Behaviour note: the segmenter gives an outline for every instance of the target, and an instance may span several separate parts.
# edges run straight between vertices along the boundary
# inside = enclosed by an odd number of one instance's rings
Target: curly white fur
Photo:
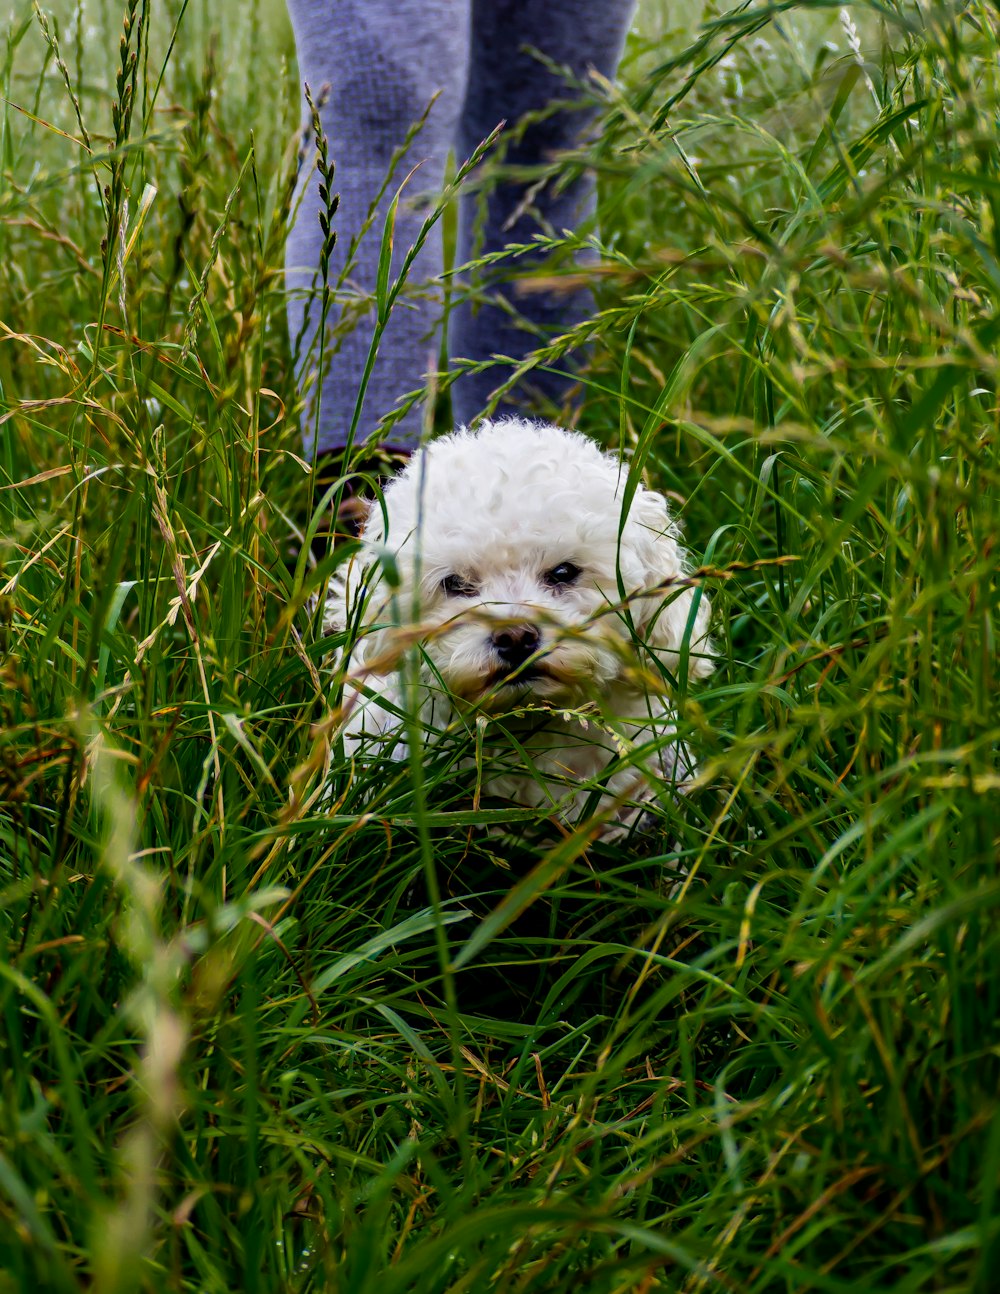
[[[642,803],[664,786],[680,790],[694,772],[690,757],[680,742],[662,740],[674,730],[657,663],[675,678],[683,660],[691,678],[709,674],[708,597],[685,581],[685,557],[664,497],[638,485],[623,518],[628,466],[579,434],[514,418],[438,438],[420,451],[384,491],[385,513],[375,504],[362,531],[363,546],[329,594],[327,624],[330,630],[357,629],[344,696],[344,739],[350,755],[376,741],[397,758],[405,753],[402,712],[409,703],[426,735],[473,727],[475,717],[486,716],[489,735],[497,715],[513,738],[509,757],[484,774],[481,792],[531,806],[546,805],[567,822],[577,821],[593,792],[580,784],[601,778],[600,810],[612,831],[632,821]],[[413,643],[420,647],[415,699],[404,683],[403,657]],[[520,746],[531,766],[514,753]],[[620,759],[639,748],[639,758]]]

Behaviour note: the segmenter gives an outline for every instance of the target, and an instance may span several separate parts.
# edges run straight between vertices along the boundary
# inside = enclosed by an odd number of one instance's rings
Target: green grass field
[[[1000,286],[1000,18],[983,0],[685,6],[647,0],[586,160],[600,175],[599,225],[590,367],[574,412],[581,430],[644,457],[649,480],[672,495],[717,611],[718,671],[677,698],[682,729],[702,760],[705,784],[663,823],[663,841],[679,841],[688,874],[679,894],[664,893],[662,854],[544,830],[519,811],[473,811],[473,782],[442,752],[350,777],[328,713],[337,671],[309,607],[340,559],[291,562],[312,504],[285,326],[282,273],[300,110],[291,36],[279,1],[121,0],[46,9],[11,0],[0,57],[0,1291],[413,1292],[882,1291],[992,1294],[1000,1281],[1000,963],[996,658]]]

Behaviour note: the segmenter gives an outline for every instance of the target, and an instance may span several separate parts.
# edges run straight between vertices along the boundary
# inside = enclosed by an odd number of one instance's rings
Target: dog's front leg
[[[400,761],[407,757],[407,746],[404,735],[405,720],[399,686],[394,676],[380,676],[370,675],[361,680],[348,680],[345,685],[343,707],[345,717],[342,731],[346,756],[352,758],[360,754],[385,756]]]

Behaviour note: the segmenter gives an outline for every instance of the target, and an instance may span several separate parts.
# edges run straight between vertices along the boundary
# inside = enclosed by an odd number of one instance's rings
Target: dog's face
[[[547,518],[552,535],[530,534],[512,518],[497,516],[489,520],[487,542],[470,534],[459,549],[428,534],[422,546],[423,569],[419,578],[419,597],[411,607],[426,629],[422,646],[430,664],[452,696],[494,709],[503,709],[526,697],[570,704],[613,681],[621,671],[625,639],[622,622],[610,609],[615,593],[614,573],[570,525],[554,526],[555,516]],[[501,526],[509,532],[501,539]]]
[[[386,547],[393,552],[401,586],[393,596],[385,579],[367,587],[364,622],[376,628],[361,645],[365,661],[390,651],[391,624],[419,624],[423,652],[431,670],[455,699],[498,711],[528,699],[571,706],[605,690],[637,665],[629,617],[640,639],[674,671],[685,632],[694,650],[688,665],[693,674],[708,673],[696,645],[706,634],[708,607],[705,599],[688,627],[693,590],[684,586],[642,596],[683,576],[682,555],[664,499],[638,487],[623,523],[627,468],[580,435],[508,419],[440,439],[421,451],[385,489],[386,517],[375,507],[363,534],[370,555]]]

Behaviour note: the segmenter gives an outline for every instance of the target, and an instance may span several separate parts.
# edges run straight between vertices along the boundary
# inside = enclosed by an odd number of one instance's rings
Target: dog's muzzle
[[[501,626],[494,630],[489,639],[490,645],[501,663],[504,673],[510,673],[522,667],[538,649],[541,642],[541,634],[537,627],[528,623]]]

